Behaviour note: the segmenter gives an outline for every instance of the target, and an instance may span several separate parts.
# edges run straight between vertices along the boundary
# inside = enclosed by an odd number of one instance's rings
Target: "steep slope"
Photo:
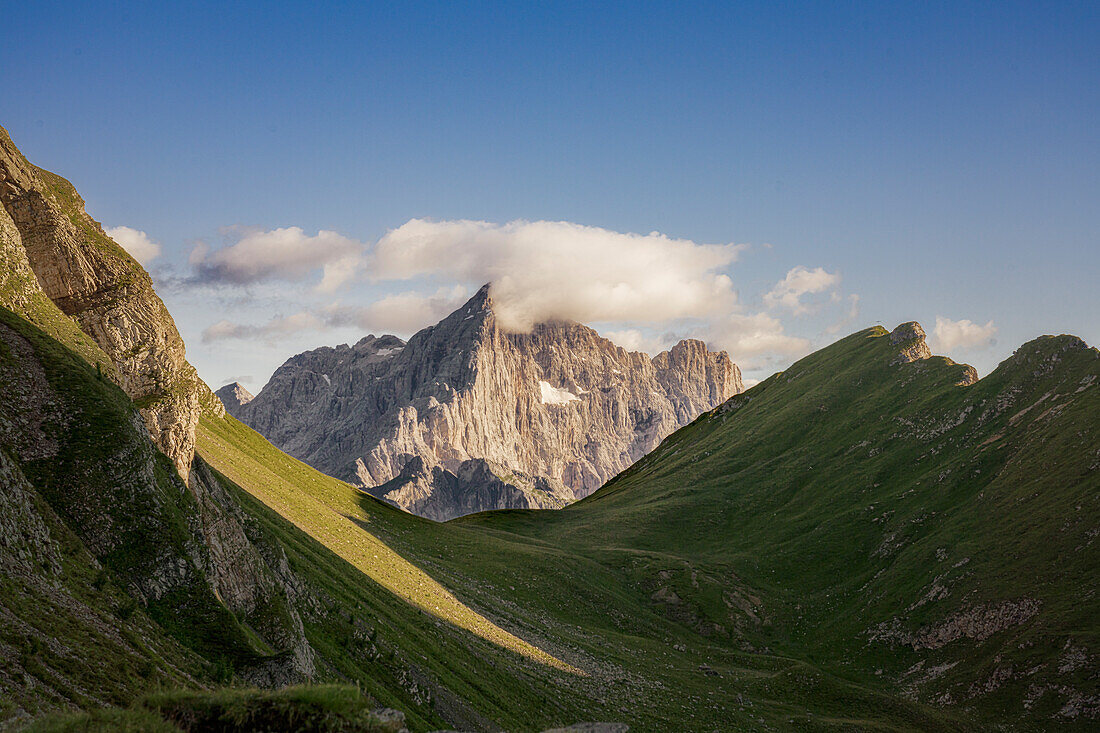
[[[2,644],[12,651],[2,673],[4,697],[12,706],[3,717],[26,714],[61,705],[86,705],[126,699],[127,695],[155,684],[191,682],[217,674],[211,663],[258,681],[271,676],[271,666],[290,669],[285,659],[270,657],[275,650],[302,654],[301,662],[312,665],[311,652],[295,634],[296,613],[286,606],[260,602],[257,594],[242,598],[230,597],[268,582],[267,602],[276,598],[274,578],[262,563],[233,562],[234,568],[263,574],[256,578],[225,578],[215,557],[224,547],[208,547],[202,525],[215,521],[225,505],[190,494],[166,457],[154,447],[132,402],[98,371],[31,324],[0,308],[0,513],[5,530],[0,553],[5,588],[0,597],[4,618]]]
[[[815,661],[870,685],[1010,727],[1044,727],[1055,721],[1090,727],[1100,714],[1100,602],[1097,595],[1100,542],[1100,353],[1072,336],[1046,337],[1029,342],[980,382],[971,368],[930,355],[918,325],[906,324],[891,334],[880,328],[860,332],[802,360],[675,433],[661,447],[584,501],[552,515],[480,515],[463,520],[467,525],[511,533],[598,560],[633,576],[665,613],[712,637],[756,644],[754,629],[775,650]]]
[[[287,604],[287,583],[245,535],[239,510],[194,456],[195,428],[201,407],[219,412],[223,409],[184,358],[184,348],[171,318],[153,290],[149,276],[83,211],[83,202],[66,180],[29,164],[0,127],[0,302],[7,350],[5,398],[0,408],[9,422],[5,446],[10,458],[92,556],[117,575],[128,593],[171,634],[186,645],[232,662],[241,674],[258,683],[288,682],[313,675],[313,658],[296,611]],[[236,641],[226,641],[202,627],[209,622]],[[135,433],[132,416],[141,416]]]
[[[233,407],[234,414],[292,455],[338,478],[354,482],[409,511],[440,520],[492,508],[556,508],[587,494],[657,445],[669,432],[741,390],[740,373],[725,353],[709,353],[700,341],[683,341],[651,360],[646,354],[628,352],[577,323],[542,323],[527,334],[506,333],[498,325],[487,285],[466,304],[438,324],[414,335],[407,344],[391,336],[365,338],[352,347],[323,348],[290,358],[253,400]]]
[[[84,211],[84,202],[66,179],[31,165],[13,144],[6,131],[0,128],[0,201],[5,211],[0,224],[8,254],[14,254],[16,238],[39,289],[66,315],[73,319],[113,362],[112,376],[133,400],[139,404],[147,426],[161,450],[173,460],[180,475],[187,480],[194,448],[194,431],[204,387],[184,355],[184,345],[170,315],[153,290],[151,279],[140,265],[103,232],[103,228]],[[4,304],[21,313],[20,304],[13,299]],[[12,267],[25,282],[23,263]]]

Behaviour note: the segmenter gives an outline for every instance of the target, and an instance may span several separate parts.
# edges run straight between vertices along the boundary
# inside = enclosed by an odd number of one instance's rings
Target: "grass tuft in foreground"
[[[26,729],[26,733],[117,732],[152,733],[262,731],[300,731],[312,733],[383,733],[401,730],[403,718],[375,710],[375,702],[354,687],[329,685],[291,687],[276,691],[235,688],[224,688],[211,692],[188,690],[155,693],[143,698],[127,709],[107,709],[85,713],[54,715],[39,720]]]

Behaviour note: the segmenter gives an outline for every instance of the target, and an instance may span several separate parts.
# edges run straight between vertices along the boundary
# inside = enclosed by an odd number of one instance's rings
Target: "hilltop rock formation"
[[[334,476],[356,484],[412,512],[440,520],[492,508],[555,508],[588,494],[658,445],[665,436],[743,389],[739,370],[724,352],[710,352],[700,340],[685,340],[655,357],[624,350],[580,323],[557,322],[537,324],[530,333],[508,333],[498,325],[488,285],[439,324],[416,333],[407,343],[393,336],[367,337],[352,346],[325,347],[291,357],[252,401],[229,408],[241,419],[290,454]]]
[[[891,343],[897,345],[903,345],[898,355],[892,363],[896,364],[905,363],[910,363],[930,358],[932,353],[926,342],[926,333],[918,322],[912,321],[897,326],[890,334]]]

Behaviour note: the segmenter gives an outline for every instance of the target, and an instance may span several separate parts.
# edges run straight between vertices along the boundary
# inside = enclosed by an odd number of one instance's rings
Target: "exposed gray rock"
[[[511,507],[555,508],[587,495],[651,450],[668,434],[742,390],[740,372],[724,352],[710,352],[700,340],[685,340],[655,357],[624,350],[582,324],[567,322],[537,324],[530,333],[508,333],[498,325],[488,284],[462,307],[435,326],[420,331],[406,343],[393,336],[367,337],[352,346],[326,347],[291,357],[253,400],[236,408],[241,419],[288,453],[335,477],[354,483],[410,511],[440,520],[483,509]]]
[[[926,626],[915,632],[908,631],[898,617],[870,629],[867,636],[873,641],[909,646],[915,650],[939,648],[963,638],[983,641],[999,632],[1025,623],[1038,613],[1041,603],[1036,599],[1025,598],[1018,600],[1007,600],[996,603],[983,604],[953,613],[938,623]]]
[[[404,712],[390,708],[379,708],[371,711],[371,715],[374,719],[377,725],[388,731],[392,731],[395,733],[407,733],[407,729],[405,726],[405,716]]]
[[[901,324],[892,331],[890,335],[891,344],[903,345],[898,355],[891,364],[908,363],[930,358],[932,353],[926,342],[926,333],[918,322],[914,321]]]
[[[248,538],[242,525],[247,520],[244,512],[224,490],[208,466],[196,456],[190,488],[198,500],[202,522],[202,532],[209,555],[207,573],[211,587],[223,602],[273,647],[282,651],[281,655],[263,662],[252,669],[243,670],[243,675],[254,685],[279,687],[313,678],[316,672],[314,651],[306,639],[304,626],[295,604],[295,579],[285,579],[291,573],[282,548],[269,546],[267,554]]]
[[[574,499],[573,493],[561,485],[542,477],[532,477],[492,465],[484,459],[470,459],[459,464],[453,472],[437,465],[428,469],[421,456],[414,456],[404,467],[397,477],[370,490],[372,494],[385,499],[413,513],[438,521],[445,521],[453,517],[495,509],[558,508],[565,506]]]
[[[214,393],[219,399],[229,414],[238,417],[239,408],[251,401],[254,397],[245,387],[238,382],[233,382],[222,387]]]

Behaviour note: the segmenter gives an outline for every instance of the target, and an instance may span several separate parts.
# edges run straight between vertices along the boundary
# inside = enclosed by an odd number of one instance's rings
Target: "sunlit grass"
[[[198,432],[199,454],[213,467],[306,533],[310,535],[383,587],[417,608],[531,660],[583,677],[584,672],[504,630],[464,604],[438,582],[399,554],[356,521],[370,523],[370,515],[359,507],[360,492],[349,485],[331,478],[281,453],[253,431],[229,416],[221,419],[207,414],[201,421]]]

